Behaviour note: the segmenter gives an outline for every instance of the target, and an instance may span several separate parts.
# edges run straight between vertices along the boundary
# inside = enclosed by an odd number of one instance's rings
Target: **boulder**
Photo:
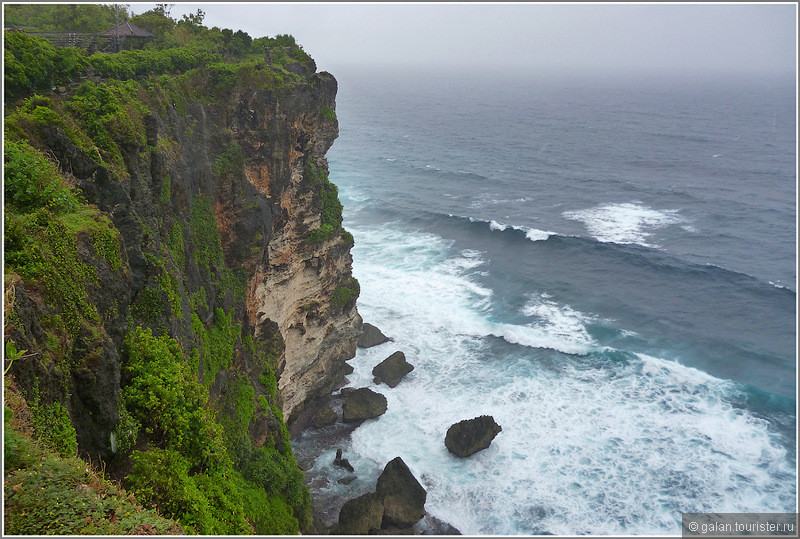
[[[329,406],[324,407],[319,409],[315,414],[312,421],[315,428],[318,428],[331,425],[337,422],[338,417],[336,412]]]
[[[361,348],[369,348],[389,341],[390,339],[383,334],[380,329],[375,326],[368,323],[363,323],[362,330],[357,342],[357,346]]]
[[[342,449],[337,449],[336,455],[333,464],[340,467],[345,469],[351,472],[354,472],[354,469],[347,459],[342,458]]]
[[[384,512],[384,505],[375,493],[368,493],[358,497],[347,501],[340,510],[338,522],[340,527],[336,531],[336,535],[365,535],[375,532],[381,528]]]
[[[377,383],[386,383],[389,387],[393,388],[397,386],[404,376],[414,369],[413,365],[407,362],[405,358],[404,353],[400,351],[397,351],[391,355],[373,368],[372,373],[375,377],[374,381]]]
[[[424,506],[427,494],[425,490],[413,475],[408,467],[400,457],[396,457],[386,465],[377,482],[376,495],[383,503],[384,510],[382,524],[383,528],[394,526],[401,528],[407,528],[419,521],[425,514]]]
[[[356,476],[352,475],[344,477],[338,480],[337,483],[344,485],[348,485],[357,478]]]
[[[387,401],[386,397],[367,388],[361,388],[350,391],[343,391],[344,401],[342,418],[343,422],[354,422],[377,417],[386,412],[387,408]]]
[[[445,439],[445,445],[449,451],[459,457],[467,457],[477,452],[487,448],[495,437],[503,429],[494,420],[491,416],[484,415],[468,420],[464,420],[454,424],[448,429]]]

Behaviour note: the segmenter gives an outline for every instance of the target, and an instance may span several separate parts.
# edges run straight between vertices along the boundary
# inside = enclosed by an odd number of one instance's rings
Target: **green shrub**
[[[78,200],[65,183],[61,174],[54,163],[24,141],[6,141],[4,152],[4,188],[5,204],[20,213],[30,213],[39,208],[47,208],[56,213],[61,213],[76,209]]]
[[[5,504],[4,533],[11,535],[98,535],[117,536],[148,533],[173,534],[183,532],[176,523],[162,517],[152,510],[146,510],[129,500],[127,494],[92,471],[87,463],[76,457],[62,458],[52,454],[6,425],[5,435],[15,437],[18,457],[9,459],[6,447],[4,491]]]
[[[244,159],[241,148],[235,141],[227,145],[223,153],[216,158],[212,166],[212,173],[222,176],[231,172],[242,169]]]
[[[243,474],[246,479],[262,489],[270,497],[280,497],[291,507],[293,515],[304,529],[310,522],[311,499],[309,491],[304,482],[305,475],[299,467],[291,454],[285,455],[281,453],[273,447],[262,446],[255,450],[251,459],[245,466]]]
[[[77,452],[76,432],[73,426],[67,410],[60,403],[55,402],[50,405],[40,405],[37,398],[31,405],[31,417],[36,436],[51,449],[62,457],[75,456]]]
[[[354,304],[360,293],[360,286],[356,278],[350,278],[347,284],[338,286],[334,291],[331,298],[331,305],[339,309],[344,309],[346,306]]]
[[[66,81],[75,76],[86,67],[87,63],[83,52],[73,48],[55,47],[47,40],[20,32],[6,31],[4,35],[4,83],[7,100],[12,100]]]
[[[248,433],[248,428],[255,412],[255,392],[246,377],[235,373],[223,389],[220,399],[217,417],[219,422],[222,426],[227,447],[232,460],[236,463],[242,463],[248,459],[252,451],[252,441]]]
[[[130,383],[123,391],[124,401],[134,418],[156,439],[179,451],[196,465],[207,467],[214,467],[224,464],[224,448],[218,426],[210,418],[210,412],[206,409],[207,391],[195,378],[183,356],[183,352],[176,341],[166,336],[154,337],[150,330],[138,327],[126,337],[126,349],[128,356],[128,363],[125,368],[132,378]]]
[[[143,118],[150,111],[139,101],[138,94],[140,87],[132,81],[123,82],[117,81],[109,81],[105,83],[96,83],[88,81],[82,84],[66,104],[68,111],[72,113],[79,122],[83,130],[100,150],[103,161],[123,177],[128,175],[119,145],[125,146],[142,147],[146,145],[146,139]]]
[[[233,323],[231,313],[226,314],[222,308],[216,308],[214,315],[214,324],[210,329],[205,328],[196,313],[191,314],[191,329],[198,338],[200,343],[200,352],[204,370],[203,379],[209,385],[213,382],[219,369],[229,367],[232,363],[236,343],[241,332],[240,326]]]
[[[142,77],[157,74],[179,73],[220,60],[220,55],[207,46],[194,45],[192,46],[171,48],[160,50],[151,49],[122,51],[117,53],[96,53],[88,58],[88,62],[98,75],[122,80]]]
[[[323,168],[317,167],[309,158],[304,167],[304,179],[315,185],[319,185],[319,198],[321,206],[321,226],[311,230],[307,238],[310,243],[320,243],[333,238],[342,233],[342,215],[343,207],[338,197],[338,187],[329,180],[326,172]]]
[[[322,109],[322,115],[326,118],[330,120],[335,121],[337,118],[335,112],[329,107],[327,106]]]

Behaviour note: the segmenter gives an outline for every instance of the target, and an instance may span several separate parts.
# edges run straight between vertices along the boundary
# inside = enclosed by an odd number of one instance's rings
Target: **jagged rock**
[[[369,348],[389,341],[390,339],[383,334],[380,329],[373,325],[368,323],[363,323],[362,330],[357,342],[357,346],[361,348]]]
[[[425,535],[463,535],[460,531],[450,524],[435,517],[429,514],[427,514],[424,518],[426,526],[426,530],[422,533]]]
[[[382,527],[386,528],[393,526],[403,528],[411,526],[421,519],[425,514],[424,506],[427,495],[426,491],[415,478],[408,467],[400,457],[396,457],[386,465],[377,482],[376,494],[383,503],[384,509]]]
[[[340,467],[345,469],[351,472],[354,472],[354,469],[347,459],[342,458],[342,449],[337,449],[336,455],[333,464]]]
[[[344,477],[338,480],[337,483],[344,485],[348,485],[357,478],[356,476],[352,475]]]
[[[336,422],[338,418],[337,413],[329,406],[321,408],[315,413],[313,420],[313,426],[316,428],[332,425]]]
[[[342,392],[344,396],[343,413],[342,420],[345,422],[354,422],[377,417],[386,412],[388,406],[386,397],[367,388],[361,388],[350,391]]]
[[[492,416],[484,415],[468,420],[464,420],[454,424],[448,429],[445,439],[445,444],[449,451],[459,457],[467,457],[477,452],[487,448],[495,437],[503,429],[494,420]]]
[[[375,532],[381,528],[384,514],[384,506],[382,502],[375,493],[368,493],[359,497],[349,500],[345,503],[340,511],[338,522],[340,527],[336,530],[338,535],[365,535]]]
[[[343,367],[343,374],[346,375],[352,374],[354,371],[354,367],[348,363],[345,363]]]
[[[372,373],[375,377],[375,383],[379,383],[383,382],[392,388],[396,387],[405,375],[414,369],[413,365],[407,362],[403,352],[397,351],[384,360],[373,368]]]

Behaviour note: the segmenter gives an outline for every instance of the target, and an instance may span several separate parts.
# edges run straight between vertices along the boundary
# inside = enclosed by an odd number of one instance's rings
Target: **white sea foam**
[[[481,251],[452,251],[452,244],[434,235],[406,232],[390,225],[379,228],[355,228],[354,273],[362,283],[359,310],[364,319],[379,326],[395,342],[357,351],[349,381],[351,387],[371,387],[387,396],[387,413],[356,428],[345,451],[357,474],[356,492],[371,490],[385,463],[400,455],[427,491],[427,511],[469,535],[596,534],[680,534],[680,512],[779,512],[793,510],[795,495],[790,479],[795,475],[783,449],[774,442],[767,423],[730,404],[737,387],[689,366],[642,354],[625,354],[595,349],[585,326],[596,318],[559,303],[546,293],[531,295],[520,313],[533,319],[525,326],[489,322],[491,292],[470,277],[484,265]],[[451,423],[490,413],[503,428],[489,448],[467,459],[454,458],[443,445],[444,436]],[[415,369],[395,388],[374,384],[371,369],[394,350],[402,350]],[[332,468],[333,450],[322,455],[309,473],[332,473],[332,480],[321,489],[322,495],[351,494],[334,480],[343,472]],[[527,348],[512,347],[499,355],[487,335],[499,335],[510,342],[540,339]],[[583,348],[591,353],[581,356],[553,355],[546,343]]]
[[[583,222],[593,237],[602,242],[610,242],[622,244],[637,244],[649,247],[657,247],[657,245],[650,245],[647,240],[654,230],[660,229],[671,225],[686,222],[677,209],[656,210],[638,203],[607,204],[588,209],[568,211],[561,214],[564,218]]]
[[[492,231],[504,231],[508,229],[512,229],[524,232],[527,239],[534,241],[544,241],[556,232],[545,231],[524,226],[508,225],[492,220],[491,220],[488,225]]]
[[[550,299],[551,295],[545,294],[531,295],[522,310],[523,315],[535,318],[534,327],[538,327],[550,336],[567,339],[588,350],[597,344],[587,331],[586,323],[595,321],[596,317],[579,312],[566,305],[560,305]]]
[[[361,284],[362,293],[359,305],[368,302],[370,297],[380,298],[378,308],[398,313],[403,312],[415,317],[423,318],[451,333],[476,337],[499,337],[511,343],[534,348],[547,348],[570,354],[587,354],[593,343],[581,333],[572,334],[556,331],[559,322],[538,322],[527,325],[519,325],[491,320],[488,314],[492,291],[481,286],[469,274],[484,264],[480,251],[466,250],[451,255],[449,243],[435,235],[403,232],[390,225],[360,235],[354,250],[354,271]],[[391,283],[394,291],[413,290],[415,294],[396,293],[389,295],[378,293],[385,283]],[[375,291],[375,297],[369,294],[370,289]]]

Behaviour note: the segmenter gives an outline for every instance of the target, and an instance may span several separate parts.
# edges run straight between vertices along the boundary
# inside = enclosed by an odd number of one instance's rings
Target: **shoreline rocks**
[[[361,333],[358,338],[357,342],[357,346],[361,348],[368,348],[382,344],[391,340],[382,333],[380,329],[373,325],[368,323],[363,323]]]
[[[372,372],[375,383],[385,383],[392,388],[396,387],[405,376],[414,369],[414,366],[407,362],[403,351],[396,351],[380,363],[373,368]]]
[[[336,454],[333,464],[346,470],[352,473],[354,470],[353,466],[350,464],[349,460],[342,458],[342,449],[338,448]]]
[[[379,393],[375,392],[368,388],[360,388],[354,390],[343,392],[344,402],[342,412],[342,421],[346,423],[355,422],[377,417],[386,412],[388,406],[386,397]]]
[[[332,425],[338,420],[338,416],[331,406],[326,406],[318,409],[313,418],[312,423],[315,428],[319,428]]]
[[[377,481],[376,490],[347,501],[340,510],[338,524],[333,533],[339,535],[361,535],[372,534],[403,533],[427,515],[424,507],[427,495],[426,491],[413,475],[408,467],[400,457],[396,457],[386,465]]]
[[[484,449],[488,448],[492,441],[498,433],[502,431],[502,427],[495,422],[492,416],[485,415],[471,419],[461,421],[452,425],[448,430],[445,437],[445,445],[450,452],[459,457],[463,458],[468,457]]]
[[[386,465],[377,481],[376,494],[382,501],[384,506],[384,513],[382,523],[383,528],[391,526],[402,528],[410,527],[424,517],[425,513],[424,507],[427,496],[427,492],[416,479],[408,467],[400,457],[396,457]]]

